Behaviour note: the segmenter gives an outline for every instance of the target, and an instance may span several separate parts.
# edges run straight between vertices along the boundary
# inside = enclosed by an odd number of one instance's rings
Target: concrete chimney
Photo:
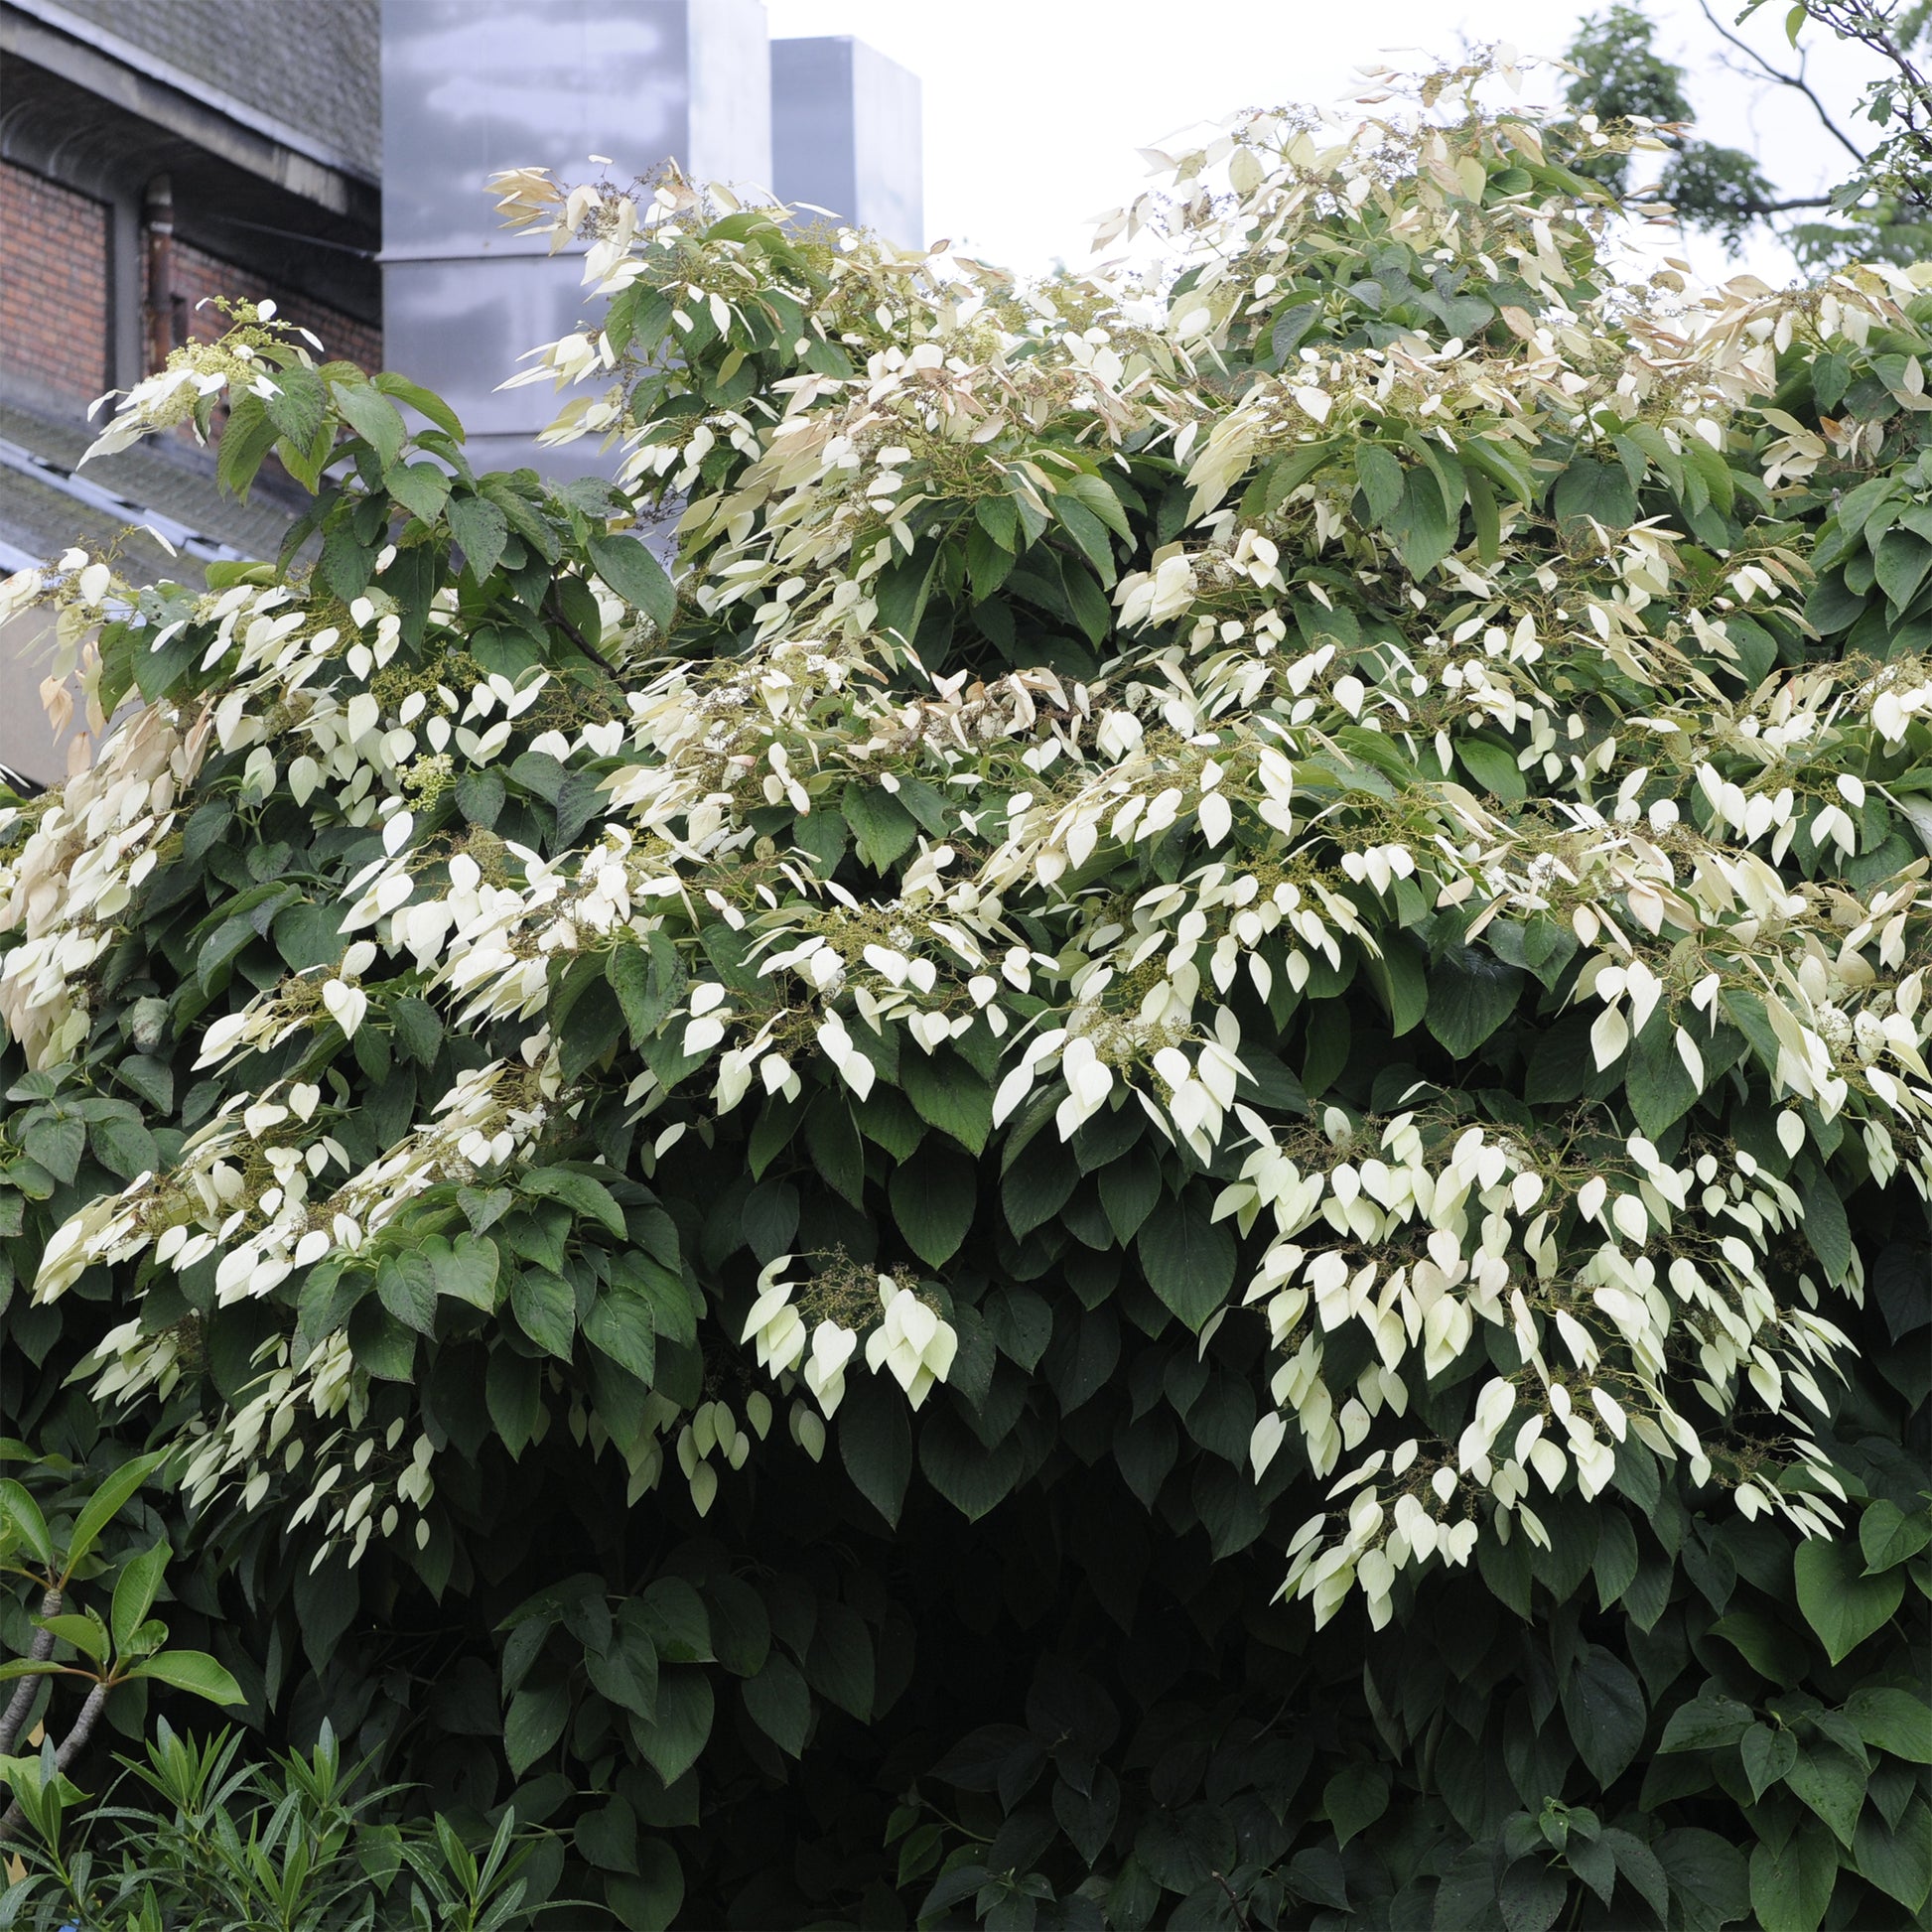
[[[782,202],[814,204],[904,248],[923,246],[921,102],[919,77],[851,36],[775,40],[770,43],[772,190]]]
[[[503,230],[483,184],[494,170],[534,164],[573,180],[596,177],[590,154],[611,157],[611,176],[625,181],[674,157],[691,177],[766,189],[772,177],[768,42],[761,0],[382,0],[384,358],[390,367],[444,395],[464,421],[478,468],[534,467],[555,478],[608,472],[594,438],[543,451],[533,441],[562,400],[546,384],[495,393],[524,351],[596,317],[601,304],[581,284],[581,247],[550,257],[547,241]]]

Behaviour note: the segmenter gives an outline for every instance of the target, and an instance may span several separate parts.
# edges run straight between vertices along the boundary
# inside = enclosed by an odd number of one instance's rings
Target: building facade
[[[817,204],[908,246],[919,241],[918,81],[852,41],[769,43],[760,0],[0,0],[0,575],[55,556],[73,542],[107,550],[136,582],[193,573],[213,558],[273,555],[301,500],[271,470],[244,506],[215,490],[213,456],[183,431],[76,470],[96,398],[132,385],[190,339],[211,340],[225,325],[206,297],[271,299],[339,358],[398,370],[448,393],[491,467],[534,461],[565,476],[597,460],[590,450],[538,452],[533,438],[553,402],[546,389],[496,390],[524,349],[568,331],[586,304],[575,262],[498,230],[483,183],[493,169],[534,164],[579,173],[601,152],[621,178],[677,157],[691,172]],[[37,696],[47,638],[34,621],[0,628],[0,761],[43,780],[61,774],[70,755],[43,727]],[[173,561],[137,527],[159,527],[181,553]]]

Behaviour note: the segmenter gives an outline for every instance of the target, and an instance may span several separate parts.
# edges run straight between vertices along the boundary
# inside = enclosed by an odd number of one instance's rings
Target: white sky
[[[1513,41],[1524,54],[1560,54],[1582,16],[1599,9],[1571,0],[765,0],[772,36],[853,34],[919,74],[923,86],[926,236],[1027,272],[1087,260],[1089,217],[1140,193],[1149,177],[1135,151],[1183,126],[1246,107],[1296,101],[1334,105],[1364,85],[1351,69],[1398,47],[1454,54],[1459,35]],[[1662,52],[1691,69],[1689,89],[1708,138],[1752,150],[1782,192],[1820,193],[1841,176],[1851,159],[1819,126],[1813,110],[1791,90],[1734,76],[1718,65],[1723,46],[1691,0],[1650,0]],[[1848,125],[1864,68],[1827,39],[1811,53],[1811,81],[1856,139],[1864,129]],[[1774,3],[1737,31],[1787,70],[1794,65],[1779,24],[1785,9]],[[1748,247],[1743,265],[1777,283],[1793,274],[1789,254],[1773,242]],[[1705,275],[1730,273],[1716,242],[1693,241],[1686,252]],[[1562,76],[1548,74],[1530,85],[1554,97]],[[1728,25],[1739,0],[1714,0],[1714,9]]]

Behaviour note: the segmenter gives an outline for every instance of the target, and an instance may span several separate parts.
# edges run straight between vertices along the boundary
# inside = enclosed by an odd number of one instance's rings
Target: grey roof
[[[243,505],[217,490],[210,454],[162,436],[79,470],[82,493],[73,490],[74,469],[93,432],[87,425],[43,414],[0,395],[0,575],[27,561],[51,561],[71,545],[111,558],[122,577],[138,585],[165,579],[200,586],[207,554],[273,559],[296,512],[285,498],[261,488]],[[0,763],[44,783],[57,780],[66,769],[67,736],[55,737],[40,703],[39,688],[54,649],[52,621],[44,610],[24,613],[0,627]],[[168,520],[178,541],[190,531],[195,545],[174,557],[137,527],[148,515]],[[98,500],[102,491],[124,500],[117,506]]]
[[[78,471],[85,482],[130,500],[126,513],[80,500],[60,487],[59,471],[73,472],[92,435],[88,426],[40,415],[0,398],[0,443],[17,446],[57,467],[54,473],[35,474],[15,464],[0,464],[0,543],[37,560],[53,557],[71,544],[102,551],[119,538],[119,567],[134,581],[149,582],[163,577],[200,584],[204,567],[187,551],[171,561],[163,549],[135,531],[143,511],[155,512],[229,551],[272,560],[295,513],[284,501],[259,489],[246,505],[222,494],[215,484],[211,455],[159,437]]]
[[[380,85],[380,0],[60,0],[64,11],[140,49],[331,147],[375,178],[381,170]]]

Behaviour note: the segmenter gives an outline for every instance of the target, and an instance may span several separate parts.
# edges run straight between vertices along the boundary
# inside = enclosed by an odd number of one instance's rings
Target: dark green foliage
[[[1923,1667],[1930,1590],[1925,1203],[1902,1173],[1881,1173],[1861,1117],[1771,1100],[1784,1048],[1767,1000],[1737,975],[1677,1044],[1695,976],[1599,1052],[1590,938],[1555,899],[1454,893],[1445,800],[1524,841],[1722,838],[1709,791],[1674,753],[1644,753],[1629,816],[1613,818],[1617,759],[1693,685],[1706,718],[1786,670],[1920,657],[1928,543],[1910,379],[1927,318],[1889,310],[1863,348],[1808,340],[1777,363],[1778,407],[1810,437],[1830,411],[1872,427],[1876,475],[1838,454],[1771,489],[1776,425],[1739,411],[1713,443],[1603,388],[1586,422],[1471,411],[1454,436],[1351,394],[1356,427],[1241,452],[1223,482],[1249,532],[1274,530],[1280,650],[1300,666],[1326,651],[1320,726],[1291,746],[1295,849],[1231,704],[1228,749],[1161,684],[1198,672],[1251,580],[1215,581],[1138,629],[1115,617],[1208,486],[1150,430],[1101,461],[1084,414],[1023,423],[970,483],[929,450],[917,529],[881,538],[872,655],[792,668],[785,781],[753,676],[781,666],[735,604],[696,595],[739,542],[725,506],[747,460],[727,437],[691,455],[685,560],[672,593],[625,520],[640,505],[528,474],[475,478],[439,403],[340,366],[296,371],[265,419],[320,485],[305,623],[373,591],[395,635],[378,670],[326,643],[310,681],[403,732],[403,706],[446,686],[534,698],[485,757],[483,708],[462,720],[473,746],[394,769],[410,821],[395,854],[343,775],[295,795],[292,679],[269,694],[259,743],[217,740],[120,920],[60,1013],[15,1010],[0,1191],[8,1427],[58,1460],[110,1468],[152,1439],[182,1484],[149,1527],[183,1553],[170,1624],[230,1671],[287,1780],[307,1779],[339,1736],[445,1822],[436,1850],[384,1823],[433,1923],[464,1923],[436,1885],[464,1882],[466,1845],[545,1833],[528,1896],[591,1897],[586,1924],[1817,1929],[1919,1913],[1931,1880]],[[1636,1201],[1635,1136],[1690,1168],[1700,1147],[1802,1206],[1787,1223],[1738,1184],[1681,1239],[1727,1215],[1763,1240],[1779,1306],[1818,1305],[1844,1330],[1843,1379],[1821,1372],[1820,1457],[1846,1494],[1844,1536],[1803,1541],[1740,1483],[1789,1503],[1825,1485],[1755,1376],[1725,1414],[1714,1396],[1708,1460],[1618,1432],[1604,1481],[1586,1501],[1561,1460],[1529,1515],[1484,1506],[1474,1553],[1316,1614],[1281,1587],[1309,1509],[1330,1514],[1335,1459],[1274,1386],[1289,1351],[1240,1304],[1268,1231],[1242,1218],[1250,1147],[1289,1145],[1324,1178],[1353,1147],[1357,1199],[1400,1117],[1440,1167],[1466,1132],[1518,1139],[1563,1191],[1565,1269],[1596,1251],[1574,1199],[1604,1173]],[[876,286],[757,213],[734,213],[642,249],[646,269],[611,306],[633,411],[650,444],[688,452],[699,422],[807,376],[857,380],[904,322],[884,307],[898,271],[864,258]],[[1238,1120],[1220,1139],[1173,1130],[1174,1071],[1156,1051],[1121,1052],[1142,1085],[1061,1125],[1062,1091],[1022,1062],[1138,909],[1239,862],[1320,883],[1325,941],[1263,937],[1218,998],[1238,1044],[1224,1070]],[[1539,328],[1594,298],[1593,264],[1574,225],[1544,288],[1417,247],[1375,201],[1299,233],[1262,313],[1237,308],[1200,393],[1229,405],[1306,346],[1431,354],[1453,337],[1506,381]],[[984,866],[1064,777],[1022,759],[1132,658],[1144,740],[1193,790],[1154,837],[1110,828],[1034,894],[1023,866],[998,913],[1001,942],[943,987],[942,1035],[868,1023],[806,992],[795,908],[876,1004],[943,956],[900,936],[939,846]],[[421,945],[353,909],[387,859],[407,852],[410,894],[529,893],[577,871],[619,788],[664,767],[631,699],[711,705],[704,785],[638,837],[629,912],[507,955],[519,998],[487,1008],[451,988],[444,928]],[[228,1197],[141,1192],[134,1176],[197,1170],[227,1103],[274,1091],[233,1167],[250,1234],[273,1212],[269,1157],[328,1135],[330,1183],[394,1151],[353,1241],[318,1214],[326,1255],[224,1278],[216,1248],[177,1268],[160,1231],[225,1214]],[[1856,855],[1800,818],[1779,877],[1851,909],[1909,871],[1932,776],[1861,718],[1791,762],[1803,784],[1859,780]],[[1542,671],[1577,728],[1534,744],[1512,714],[1364,712],[1446,633],[1503,665],[1465,582],[1479,565],[1544,613]],[[819,1324],[886,1336],[881,1277],[957,1344],[937,1378],[852,1363],[843,1394],[776,1386],[753,1312],[787,1262]],[[1374,1390],[1445,1467],[1490,1379],[1525,1368],[1518,1328],[1493,1318],[1399,1384],[1377,1381],[1379,1339],[1347,1312],[1318,1320],[1335,1391]],[[256,646],[164,590],[104,625],[102,689],[217,705]],[[1456,219],[1592,192],[1573,162],[1472,132]],[[1632,525],[1683,527],[1668,592],[1608,638],[1563,624],[1557,597],[1607,599]],[[465,1143],[413,1162],[472,1080],[499,1080],[508,1148]],[[1806,622],[1767,597],[1743,615],[1725,586],[1775,547],[1816,569]],[[266,1448],[278,1376],[334,1360],[354,1406],[298,1405]],[[1124,973],[1099,1020],[1125,1028],[1166,974],[1214,970],[1168,950]],[[717,1099],[722,1039],[776,1042],[730,1106]],[[1712,778],[1755,782],[1765,740],[1715,742]],[[104,1233],[126,1188],[161,1202],[124,1252]],[[1017,307],[1003,382],[1054,347]],[[1339,1211],[1308,1238],[1353,1265],[1366,1241]],[[901,722],[945,680],[963,708],[928,734]],[[715,789],[745,835],[712,850],[699,817]],[[270,445],[238,408],[232,481]],[[737,275],[735,304],[689,299],[694,276]],[[267,567],[211,574],[215,592],[275,584]],[[78,1214],[100,1256],[48,1243]],[[1202,740],[1245,762],[1208,783]],[[1003,481],[1023,461],[1055,481],[1026,491]],[[1548,1286],[1516,1243],[1512,1288]]]

